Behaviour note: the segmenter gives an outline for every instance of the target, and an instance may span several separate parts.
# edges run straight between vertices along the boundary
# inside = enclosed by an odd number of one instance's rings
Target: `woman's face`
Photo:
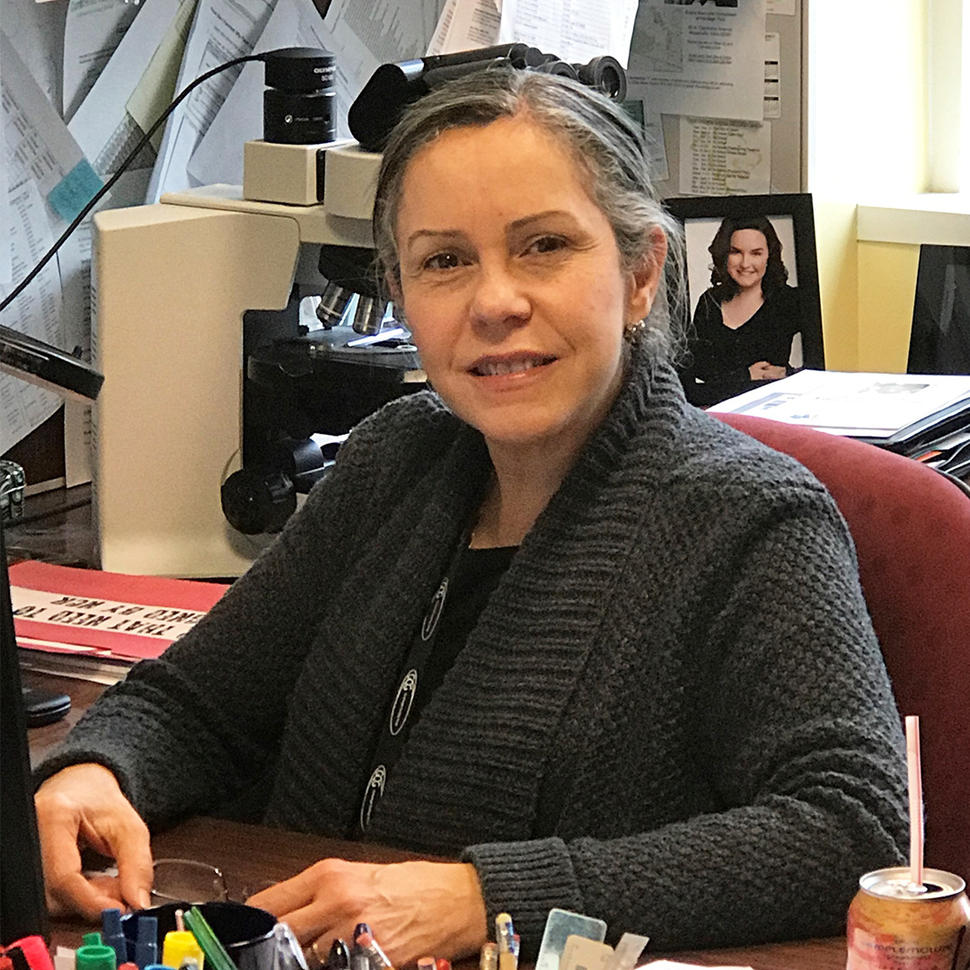
[[[611,225],[585,189],[585,175],[552,135],[529,120],[518,117],[446,132],[416,154],[406,170],[396,227],[401,272],[400,299],[431,384],[459,416],[482,432],[491,447],[550,447],[574,454],[605,415],[618,391],[622,377],[624,324],[644,318],[653,300],[666,241],[658,229],[655,259],[634,273],[623,270]]]
[[[768,244],[765,236],[761,231],[754,229],[742,229],[732,233],[727,261],[728,273],[741,289],[748,289],[755,286],[760,286],[766,270],[768,259]]]

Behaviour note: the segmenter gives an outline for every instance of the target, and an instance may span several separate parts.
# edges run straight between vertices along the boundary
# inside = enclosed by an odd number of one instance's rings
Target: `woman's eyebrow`
[[[423,238],[433,238],[439,240],[450,240],[463,238],[463,233],[456,229],[431,229],[423,228],[415,231],[406,238],[405,243],[408,247]]]
[[[541,222],[552,217],[564,217],[570,221],[574,221],[574,216],[568,210],[550,209],[528,215],[515,220],[507,226],[507,233],[513,233],[531,227],[534,223]]]

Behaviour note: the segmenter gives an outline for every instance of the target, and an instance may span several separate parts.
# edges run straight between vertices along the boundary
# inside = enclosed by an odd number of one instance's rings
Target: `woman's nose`
[[[481,265],[476,279],[471,305],[472,316],[476,322],[488,325],[516,325],[529,317],[531,310],[531,303],[521,281],[505,266],[493,266]]]

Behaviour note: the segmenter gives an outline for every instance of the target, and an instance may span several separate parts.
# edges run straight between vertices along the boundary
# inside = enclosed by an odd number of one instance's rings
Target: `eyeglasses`
[[[193,903],[201,903],[217,901],[226,901],[230,899],[227,883],[221,870],[209,864],[187,859],[172,858],[154,860],[154,882],[151,891],[151,897],[154,905],[178,901]]]

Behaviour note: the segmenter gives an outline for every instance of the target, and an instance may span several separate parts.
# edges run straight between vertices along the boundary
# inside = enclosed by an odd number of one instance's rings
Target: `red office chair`
[[[959,483],[917,462],[864,443],[789,424],[744,415],[717,414],[723,421],[802,462],[829,489],[847,522],[857,547],[862,586],[902,715],[917,714],[920,720],[926,831],[925,864],[953,872],[970,881],[970,567],[970,499]]]

